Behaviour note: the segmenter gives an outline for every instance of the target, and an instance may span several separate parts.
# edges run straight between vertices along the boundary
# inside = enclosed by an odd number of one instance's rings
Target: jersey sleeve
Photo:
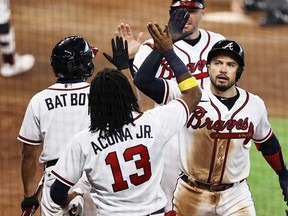
[[[145,45],[142,44],[139,48],[139,49],[135,56],[133,63],[133,69],[134,69],[136,73],[142,64],[144,60],[145,60],[152,50],[149,46]],[[148,39],[150,40],[146,40],[152,43],[153,41],[152,39]]]
[[[161,141],[165,140],[167,141],[180,131],[185,125],[188,120],[189,114],[189,110],[187,105],[182,99],[178,98],[175,100],[173,100],[166,105],[164,106],[159,106],[147,112],[151,114],[151,118],[155,121],[155,119],[157,119],[155,125],[155,126],[158,130],[159,135],[158,139],[162,140]]]
[[[173,80],[164,80],[165,88],[165,89],[162,105],[164,104],[168,104],[171,100],[173,100],[177,98],[181,95],[181,91],[179,89],[178,84],[176,80],[172,79]]]
[[[60,181],[70,187],[74,186],[75,183],[81,178],[82,172],[84,166],[85,158],[79,142],[74,138],[73,138],[66,147],[66,149],[62,154],[57,162],[57,163],[53,170],[52,169],[52,174]]]
[[[37,97],[33,97],[30,101],[26,110],[25,114],[20,130],[19,134],[17,138],[19,141],[24,142],[31,145],[39,145],[42,143],[43,137],[41,133],[40,127],[40,123],[38,111],[38,106]]]
[[[268,120],[268,114],[264,103],[259,97],[259,103],[260,103],[258,107],[263,107],[262,111],[262,115],[260,117],[259,123],[255,126],[255,130],[254,132],[253,139],[255,143],[262,143],[266,141],[270,138],[273,133],[271,126]]]

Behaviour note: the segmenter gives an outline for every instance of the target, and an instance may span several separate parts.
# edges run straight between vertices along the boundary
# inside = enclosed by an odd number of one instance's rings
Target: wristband
[[[180,83],[179,82],[178,86],[181,92],[188,90],[196,86],[198,86],[198,83],[196,79],[194,78],[196,77],[191,77],[187,79],[186,79]]]
[[[163,53],[165,58],[172,69],[174,73],[175,77],[178,77],[184,74],[189,71],[188,69],[183,62],[176,54],[173,49],[171,49]]]

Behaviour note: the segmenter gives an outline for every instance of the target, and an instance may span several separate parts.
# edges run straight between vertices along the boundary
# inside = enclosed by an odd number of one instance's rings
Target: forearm
[[[177,81],[179,90],[180,90],[182,94],[181,98],[188,104],[189,104],[189,111],[192,112],[196,107],[201,99],[202,93],[198,85],[198,81],[194,78],[186,66],[183,62],[176,54],[173,49],[171,49],[164,53],[164,55],[166,59],[173,71]]]
[[[189,71],[185,64],[183,62],[176,54],[172,48],[164,53],[164,55],[168,63],[173,71],[174,75],[175,76],[178,83],[179,83],[186,79],[190,77],[192,77],[192,75]]]
[[[24,191],[24,195],[25,197],[29,197],[33,195],[36,187],[35,180],[37,168],[37,159],[36,149],[33,149],[33,146],[28,146],[30,145],[23,144],[22,158],[21,169],[21,174]]]
[[[56,180],[55,181],[51,186],[50,192],[50,196],[53,201],[54,202],[59,205],[63,208],[68,205],[69,201],[70,203],[68,196],[69,187],[60,182],[61,181]]]
[[[75,192],[77,191],[72,191],[68,193],[70,187],[64,184],[58,180],[54,180],[56,181],[51,185],[50,194],[51,199],[57,204],[61,206],[61,208],[65,208],[76,196],[82,196],[83,198],[83,193]]]
[[[262,154],[265,159],[268,163],[273,169],[278,174],[279,174],[287,169],[285,164],[281,148],[280,144],[278,140],[274,134],[265,142],[260,144],[256,144],[257,147],[259,151],[261,151]]]

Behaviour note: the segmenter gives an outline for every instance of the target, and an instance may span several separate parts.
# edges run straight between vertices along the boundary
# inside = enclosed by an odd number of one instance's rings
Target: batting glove
[[[116,36],[116,43],[113,37],[111,43],[113,55],[113,57],[112,57],[106,53],[103,53],[103,54],[107,60],[117,67],[118,70],[128,69],[129,68],[129,64],[128,47],[128,43],[125,39],[124,45],[123,42],[123,38],[118,36]]]
[[[288,170],[284,170],[284,171],[277,172],[277,173],[279,177],[280,186],[282,190],[282,193],[284,197],[284,202],[285,200],[287,207],[288,205]]]
[[[173,11],[170,17],[168,24],[170,35],[171,33],[172,40],[174,43],[178,41],[183,39],[194,32],[190,31],[186,32],[183,33],[183,29],[188,20],[190,16],[190,14],[183,8],[179,8],[181,9],[175,10]]]
[[[21,207],[22,211],[22,213],[25,209],[30,208],[34,206],[36,211],[39,206],[39,203],[38,198],[34,195],[33,195],[29,197],[25,197],[24,195],[24,198],[21,203]]]

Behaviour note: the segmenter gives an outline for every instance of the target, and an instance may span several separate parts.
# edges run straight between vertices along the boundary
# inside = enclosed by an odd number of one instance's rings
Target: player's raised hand
[[[144,43],[149,46],[153,49],[161,53],[163,53],[169,50],[169,49],[173,49],[173,44],[171,36],[169,32],[169,28],[168,25],[165,25],[165,31],[162,30],[158,23],[153,23],[149,22],[147,25],[147,28],[150,34],[154,41],[154,44],[153,44],[149,42]]]
[[[125,41],[123,44],[123,38],[118,36],[116,36],[116,39],[112,38],[111,43],[112,48],[113,56],[108,55],[107,53],[103,53],[104,57],[115,66],[119,70],[121,70],[129,68],[128,46],[128,44],[126,40]]]
[[[183,8],[179,8],[181,9],[174,10],[171,15],[168,23],[169,29],[172,39],[173,42],[176,42],[185,38],[193,33],[192,31],[183,32],[183,29],[188,20],[190,16],[190,14]]]
[[[135,58],[134,57],[137,52],[138,52],[139,48],[143,41],[143,37],[144,33],[142,32],[139,33],[136,40],[134,37],[130,25],[128,24],[121,23],[117,28],[118,29],[115,33],[115,35],[124,38],[122,39],[128,42],[128,51],[129,59]]]

